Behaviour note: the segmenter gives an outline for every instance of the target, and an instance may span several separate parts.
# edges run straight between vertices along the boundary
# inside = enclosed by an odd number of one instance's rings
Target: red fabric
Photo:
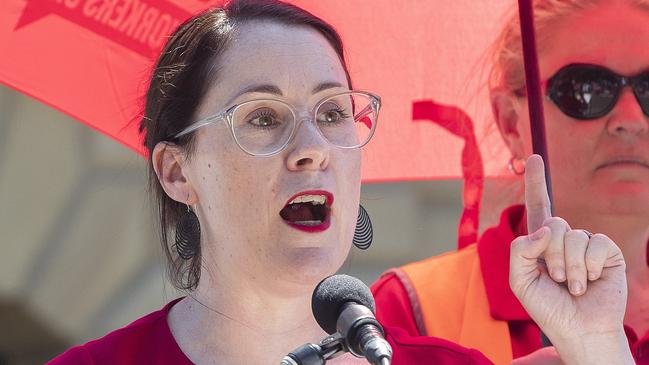
[[[185,365],[193,364],[181,351],[171,333],[166,319],[170,308],[182,298],[179,298],[169,303],[163,308],[137,320],[124,328],[115,331],[101,338],[70,349],[46,364],[51,365],[86,365],[117,364],[126,365],[130,364]],[[385,327],[386,338],[393,348],[393,365],[429,364],[434,365],[483,365],[492,364],[489,360],[476,350],[471,350],[444,340],[427,337],[413,337],[401,329]]]
[[[481,265],[481,269],[490,306],[490,312],[493,318],[508,322],[512,343],[512,353],[515,358],[524,356],[540,348],[542,343],[539,327],[532,320],[509,287],[509,258],[510,254],[509,245],[516,237],[527,233],[525,209],[523,205],[515,205],[504,210],[497,226],[487,229],[482,235],[478,245],[478,251]]]
[[[178,298],[159,310],[145,316],[125,327],[114,331],[101,338],[70,349],[61,355],[46,364],[52,365],[83,364],[122,364],[126,365],[133,364],[167,364],[188,365],[192,363],[181,351],[172,335],[166,319],[169,309],[183,298]]]
[[[466,161],[463,148],[464,139],[433,123],[415,122],[412,118],[413,103],[420,100],[433,100],[462,110],[476,122],[471,138],[478,136],[485,157],[485,173],[489,176],[503,176],[509,155],[498,133],[491,133],[490,106],[486,88],[481,88],[489,73],[480,71],[485,51],[501,26],[504,12],[512,8],[515,1],[479,2],[472,0],[403,2],[392,0],[376,0],[369,2],[342,0],[290,0],[329,22],[340,32],[345,43],[350,72],[356,88],[370,90],[381,95],[384,101],[378,128],[373,140],[364,150],[363,177],[365,181],[386,181],[462,177],[461,167],[472,167],[477,161]],[[146,79],[166,37],[177,24],[206,7],[218,4],[222,0],[116,0],[106,1],[84,0],[1,0],[0,5],[0,82],[66,113],[144,155],[135,120],[141,111]]]
[[[527,321],[532,320],[509,287],[509,270],[510,244],[516,237],[526,234],[526,219],[523,205],[517,205],[505,209],[501,215],[499,224],[486,230],[481,237],[478,246],[478,251],[482,275],[484,280],[492,317],[499,320],[509,320]]]
[[[472,243],[476,242],[478,238],[479,212],[484,183],[484,177],[483,164],[474,129],[474,122],[468,114],[458,107],[446,105],[442,105],[432,101],[421,101],[413,103],[413,120],[428,120],[442,127],[448,131],[464,140],[464,146],[462,150],[462,176],[464,181],[463,202],[464,207],[458,227],[458,249],[463,248]]]
[[[508,283],[510,244],[516,236],[526,234],[526,218],[523,206],[518,205],[507,208],[503,211],[499,224],[486,230],[481,237],[478,244],[478,251],[485,285],[492,316],[496,319],[508,322],[512,343],[512,351],[514,358],[521,357],[541,348],[540,328],[533,322],[511,290]],[[384,275],[371,287],[377,304],[377,318],[387,326],[400,327],[411,333],[417,333],[415,318],[406,290],[394,274],[389,273]],[[640,340],[631,328],[625,326],[628,339],[637,364],[649,365],[649,331]]]
[[[503,176],[509,153],[498,133],[492,133],[489,98],[484,87],[488,73],[479,71],[487,48],[500,28],[504,12],[513,7],[515,1],[479,2],[471,0],[406,4],[392,0],[374,0],[369,12],[362,3],[345,0],[288,0],[331,23],[344,39],[350,72],[357,88],[375,91],[386,101],[382,108],[379,126],[372,142],[364,147],[363,182],[377,182],[462,177],[465,181],[463,199],[465,206],[458,229],[458,248],[476,241],[482,188],[484,176]],[[137,127],[143,108],[142,102],[148,77],[167,36],[182,22],[207,6],[206,0],[116,0],[108,1],[3,0],[0,4],[0,82],[67,114],[141,154],[146,155]],[[421,105],[435,105],[437,109],[422,110]],[[208,5],[219,5],[223,0],[216,0]],[[421,123],[422,118],[433,123]]]
[[[398,327],[404,330],[411,336],[417,336],[421,335],[418,329],[407,292],[405,288],[394,272],[388,272],[381,276],[370,288],[375,297],[376,311],[376,317],[383,325]]]
[[[385,327],[387,340],[389,341],[393,349],[393,356],[392,365],[399,365],[414,364],[423,365],[427,364],[434,365],[481,365],[494,364],[479,352],[473,349],[467,349],[459,345],[440,339],[429,337],[413,337],[400,328],[395,328]]]
[[[636,365],[649,365],[649,331],[645,334],[643,338],[639,339],[636,333],[632,328],[625,325],[625,331],[631,347],[632,353],[636,361]]]

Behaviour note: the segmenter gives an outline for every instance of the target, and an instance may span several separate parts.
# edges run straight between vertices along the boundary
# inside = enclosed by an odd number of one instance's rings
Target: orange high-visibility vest
[[[403,266],[397,276],[408,290],[413,310],[419,325],[424,327],[425,335],[442,338],[459,344],[465,347],[478,349],[497,365],[510,363],[513,359],[511,339],[507,321],[501,321],[492,318],[480,266],[480,262],[477,250],[477,244],[472,244],[459,251],[431,258]]]

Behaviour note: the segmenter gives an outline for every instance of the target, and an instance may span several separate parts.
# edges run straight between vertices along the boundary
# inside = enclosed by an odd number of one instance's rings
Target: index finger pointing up
[[[535,154],[530,156],[527,160],[525,167],[525,202],[527,217],[528,232],[534,232],[542,226],[544,221],[552,216],[550,199],[548,193],[545,176],[544,165],[541,156]]]

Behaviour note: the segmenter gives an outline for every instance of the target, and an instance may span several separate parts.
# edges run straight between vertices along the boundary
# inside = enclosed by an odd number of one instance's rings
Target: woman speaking
[[[278,364],[284,355],[304,342],[317,342],[327,335],[312,318],[310,301],[313,288],[323,278],[336,272],[342,265],[355,238],[361,186],[361,148],[371,140],[381,104],[379,97],[369,92],[354,90],[346,67],[341,40],[335,30],[325,22],[299,8],[276,1],[233,0],[224,7],[208,10],[187,21],[171,36],[155,66],[148,89],[141,127],[150,156],[150,182],[158,210],[162,247],[168,259],[171,282],[188,295],[97,340],[72,348],[50,363],[55,364]],[[482,354],[440,339],[409,337],[402,331],[385,328],[394,352],[393,364],[489,364]],[[522,242],[516,261],[518,286],[534,288],[533,294],[523,300],[534,301],[538,294],[569,300],[570,293],[530,275],[529,258],[539,253],[545,241]],[[598,253],[605,259],[595,265],[595,270],[604,270],[602,288],[623,290],[623,267],[613,243],[606,240]],[[619,355],[614,341],[596,336],[588,339],[599,342],[593,353],[604,349]],[[543,319],[553,340],[562,343],[560,323]],[[366,362],[347,354],[332,360],[331,364],[362,363]],[[581,355],[570,350],[580,342],[566,342],[566,360],[579,361]],[[616,326],[616,310],[605,324]],[[618,266],[605,266],[612,259]],[[594,305],[593,311],[605,309]],[[567,312],[554,319],[563,319]]]

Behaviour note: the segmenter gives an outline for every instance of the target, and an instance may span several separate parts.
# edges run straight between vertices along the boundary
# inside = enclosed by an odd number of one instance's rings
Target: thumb
[[[510,254],[510,286],[515,295],[520,299],[526,288],[539,276],[540,272],[538,269],[538,259],[543,255],[549,244],[551,236],[549,227],[543,226],[530,235],[517,237],[512,243]]]

